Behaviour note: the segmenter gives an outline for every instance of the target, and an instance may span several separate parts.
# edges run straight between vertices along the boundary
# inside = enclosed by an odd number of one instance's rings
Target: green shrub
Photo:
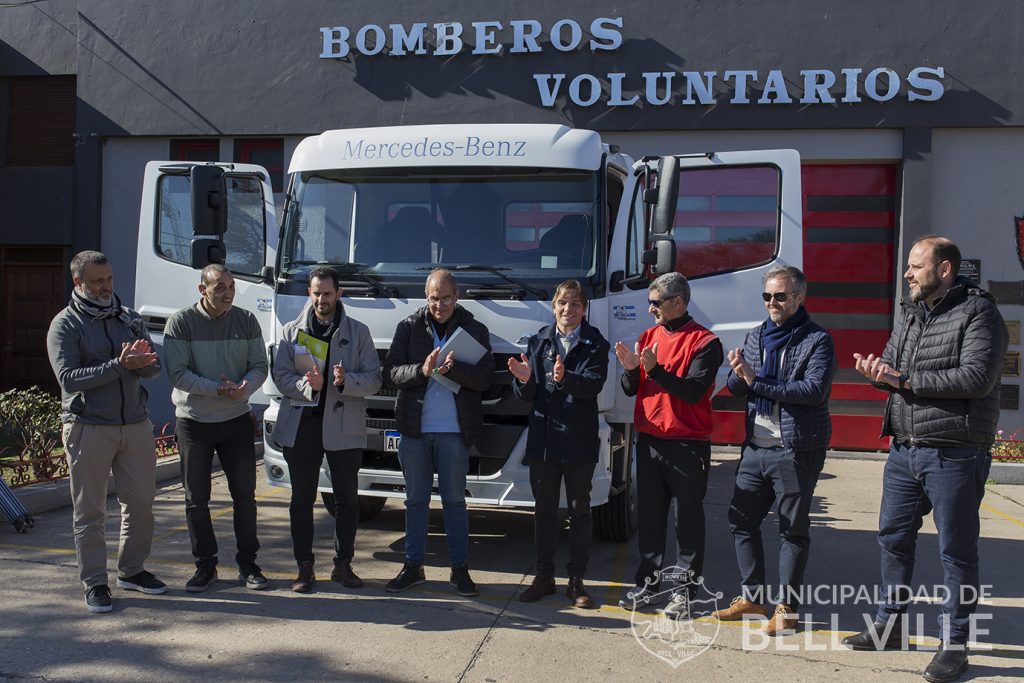
[[[25,469],[26,461],[31,461],[32,474],[37,479],[50,479],[62,464],[61,460],[52,458],[53,451],[61,442],[60,400],[35,386],[28,389],[13,389],[0,394],[0,434],[6,447],[2,451],[0,467]]]

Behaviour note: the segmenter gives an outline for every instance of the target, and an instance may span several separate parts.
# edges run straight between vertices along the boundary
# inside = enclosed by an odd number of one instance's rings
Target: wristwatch
[[[901,390],[905,389],[906,384],[910,378],[910,374],[904,373],[899,375],[898,382],[898,388]]]

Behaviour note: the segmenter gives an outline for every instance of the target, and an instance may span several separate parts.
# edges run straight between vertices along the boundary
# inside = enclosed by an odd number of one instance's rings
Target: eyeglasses
[[[785,292],[774,293],[762,292],[762,298],[765,303],[771,302],[773,299],[780,303],[785,303],[788,298],[788,294]]]
[[[661,299],[660,300],[648,299],[648,304],[653,307],[659,309],[665,302],[677,297],[678,295],[672,296]]]
[[[455,297],[450,295],[439,298],[433,297],[428,297],[427,300],[428,304],[432,306],[442,306],[446,307],[452,305],[455,301]]]

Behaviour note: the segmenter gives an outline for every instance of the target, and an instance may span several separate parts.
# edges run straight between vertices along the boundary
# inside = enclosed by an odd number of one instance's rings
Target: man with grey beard
[[[69,264],[74,284],[71,303],[53,319],[47,335],[47,352],[62,393],[62,436],[69,467],[74,516],[74,539],[87,610],[93,613],[111,612],[112,605],[107,576],[107,555],[104,527],[108,479],[113,474],[121,509],[121,529],[118,559],[117,587],[152,594],[165,593],[166,585],[143,568],[151,548],[154,524],[152,506],[155,493],[155,441],[141,380],[158,376],[161,368],[140,315],[121,304],[113,291],[113,272],[106,256],[96,251],[82,251]]]
[[[867,630],[844,639],[843,644],[854,650],[896,649],[903,646],[904,620],[910,597],[917,534],[924,516],[934,510],[946,591],[940,621],[942,644],[923,674],[932,683],[956,680],[967,669],[967,647],[979,590],[978,540],[980,531],[979,508],[984,492],[999,415],[999,377],[1009,334],[992,295],[958,273],[962,255],[950,239],[930,234],[916,241],[908,256],[909,297],[904,300],[892,334],[881,356],[854,354],[857,369],[878,388],[890,392],[883,424],[883,434],[893,437],[884,472],[878,538],[881,551],[882,603]]]

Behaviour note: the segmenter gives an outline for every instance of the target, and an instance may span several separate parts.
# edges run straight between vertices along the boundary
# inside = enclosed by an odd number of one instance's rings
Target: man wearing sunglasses
[[[688,598],[695,598],[696,580],[702,575],[705,543],[704,502],[710,465],[710,437],[712,430],[711,396],[717,372],[723,361],[723,346],[717,337],[687,314],[691,290],[685,277],[676,272],[659,276],[649,287],[649,311],[657,324],[643,333],[631,351],[621,340],[615,344],[615,354],[625,370],[621,383],[627,396],[636,396],[634,423],[637,431],[636,460],[638,495],[638,537],[640,563],[635,575],[635,586],[619,604],[626,609],[637,609],[657,603],[664,594],[658,584],[664,564],[667,517],[672,497],[676,499],[676,529],[679,568],[690,576],[685,588],[689,595],[677,591],[664,611],[669,618],[688,619]]]
[[[769,318],[747,335],[743,349],[737,348],[727,354],[732,370],[726,383],[732,395],[746,398],[746,437],[736,475],[729,516],[742,583],[740,595],[726,608],[712,613],[720,621],[742,620],[745,615],[767,616],[770,602],[778,604],[764,632],[775,636],[795,627],[809,551],[809,515],[813,494],[825,457],[831,434],[829,395],[836,367],[833,339],[826,330],[813,322],[805,309],[806,277],[798,268],[778,265],[765,272],[763,297]],[[760,527],[776,499],[780,526],[779,584],[768,587]]]
[[[881,553],[881,575],[884,593],[873,623],[865,630],[842,641],[853,650],[901,649],[905,631],[904,619],[914,567],[916,539],[924,516],[933,510],[946,588],[940,620],[941,646],[922,675],[930,682],[956,680],[968,666],[967,648],[979,591],[978,539],[980,532],[979,511],[991,462],[990,452],[999,419],[1000,372],[1009,334],[993,297],[959,272],[961,257],[958,247],[947,238],[930,234],[917,240],[909,252],[905,278],[909,285],[909,297],[904,299],[891,336],[881,356],[854,354],[856,369],[889,394],[882,431],[892,438],[884,473],[878,537]]]

